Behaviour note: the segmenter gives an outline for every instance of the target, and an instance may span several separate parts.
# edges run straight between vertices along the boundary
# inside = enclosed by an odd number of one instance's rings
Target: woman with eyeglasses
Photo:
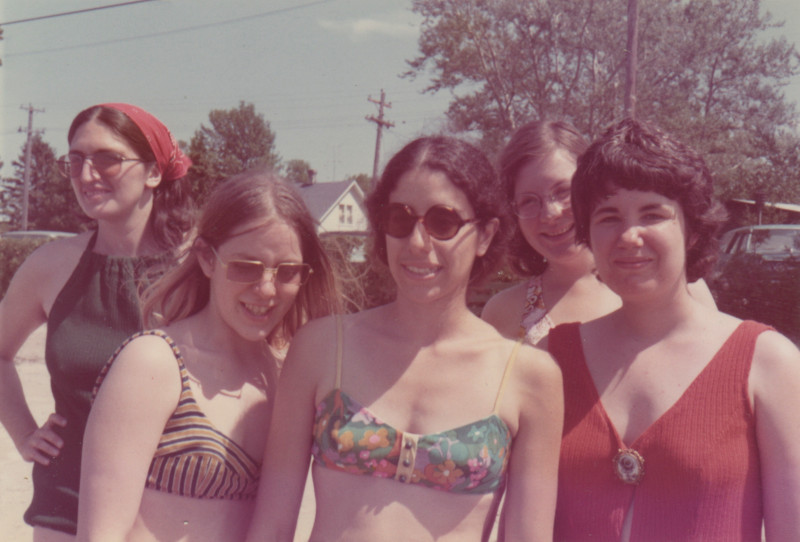
[[[563,412],[560,373],[548,354],[506,338],[467,309],[467,289],[488,275],[502,254],[509,225],[507,207],[491,164],[476,147],[449,137],[423,137],[408,144],[391,159],[367,203],[375,256],[387,265],[396,285],[396,299],[389,304],[348,316],[313,321],[300,330],[292,344],[281,379],[263,467],[256,512],[248,540],[292,541],[307,472],[312,458],[316,516],[310,539],[332,541],[429,540],[466,542],[488,540],[502,492],[506,488],[505,532],[508,540],[551,540],[556,487],[555,478]]]
[[[23,458],[33,462],[33,500],[25,515],[25,521],[34,527],[35,541],[71,540],[76,530],[82,437],[90,406],[91,390],[99,371],[119,343],[142,326],[137,296],[137,285],[156,265],[168,265],[176,259],[191,227],[192,208],[184,177],[191,162],[180,150],[164,124],[137,106],[116,103],[93,106],[77,114],[68,131],[69,153],[58,161],[59,169],[71,183],[82,211],[96,224],[90,231],[41,246],[19,267],[0,306],[0,418]],[[33,418],[14,366],[14,357],[26,338],[42,324],[48,324],[45,355],[55,402],[55,411],[40,427]]]
[[[550,329],[561,323],[577,321],[585,322],[609,313],[620,306],[620,298],[598,279],[593,256],[589,248],[575,239],[575,226],[571,200],[571,182],[578,158],[586,149],[587,143],[574,126],[564,121],[534,121],[521,126],[512,136],[500,155],[499,164],[500,175],[517,221],[508,256],[513,271],[528,279],[495,295],[484,306],[482,317],[507,337],[525,336],[526,342],[535,345],[547,337]],[[693,295],[710,305],[715,304],[704,281],[691,285]]]
[[[298,327],[308,320],[336,311],[339,301],[331,266],[316,234],[315,223],[299,195],[286,183],[267,171],[248,171],[217,185],[199,219],[196,240],[185,259],[145,291],[142,304],[147,330],[135,334],[121,345],[101,373],[86,430],[80,489],[78,541],[236,541],[244,538],[253,510],[277,379],[287,347]]]
[[[573,126],[563,121],[534,121],[521,126],[513,135],[501,153],[499,164],[500,175],[517,221],[508,256],[513,270],[528,279],[493,296],[485,306],[481,316],[506,336],[514,337],[523,332],[527,342],[535,345],[545,338],[552,327],[562,322],[590,320],[612,311],[619,306],[619,298],[596,278],[593,256],[588,248],[575,242],[574,225],[570,199],[572,178],[578,157],[588,144]]]

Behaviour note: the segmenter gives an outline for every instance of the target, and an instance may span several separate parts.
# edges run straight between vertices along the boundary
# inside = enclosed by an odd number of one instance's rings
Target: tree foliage
[[[78,232],[88,223],[76,200],[70,182],[62,177],[57,170],[55,153],[53,148],[43,140],[40,134],[34,134],[31,138],[31,164],[28,206],[28,229],[54,230]],[[19,158],[12,162],[16,176],[3,179],[0,194],[0,204],[3,212],[9,219],[12,229],[21,229],[23,222],[23,203],[25,164],[25,145],[23,145]]]
[[[307,185],[313,183],[312,172],[313,170],[307,161],[299,159],[294,159],[287,162],[285,170],[285,177],[290,181],[300,185]]]
[[[418,56],[410,61],[407,76],[429,75],[431,79],[427,92],[450,91],[454,96],[446,113],[451,131],[476,137],[485,150],[493,155],[517,126],[535,118],[563,118],[576,124],[588,137],[596,137],[607,125],[623,116],[627,25],[625,0],[415,0],[412,9],[423,17]],[[725,193],[745,195],[755,184],[767,188],[772,198],[792,193],[786,175],[798,176],[798,170],[791,171],[792,151],[798,143],[796,108],[785,100],[781,90],[800,69],[800,53],[785,38],[767,39],[764,31],[781,26],[761,12],[758,0],[653,0],[640,3],[638,67],[636,106],[637,117],[661,125],[704,153],[713,169],[723,176]]]
[[[270,124],[261,114],[256,112],[254,104],[241,101],[238,107],[226,110],[218,109],[209,112],[209,126],[201,125],[190,141],[188,153],[194,164],[189,173],[195,199],[201,204],[214,184],[230,176],[256,166],[280,168],[280,158],[275,149],[275,134],[271,129]]]

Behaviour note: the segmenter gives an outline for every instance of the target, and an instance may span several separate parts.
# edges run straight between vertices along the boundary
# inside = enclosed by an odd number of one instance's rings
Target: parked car
[[[708,282],[720,310],[741,318],[756,320],[771,325],[796,342],[800,342],[800,225],[785,225],[744,226],[727,232],[722,238],[719,260],[709,278]]]
[[[27,239],[46,240],[48,241],[63,237],[70,237],[77,234],[70,232],[43,230],[27,230],[25,231],[11,231],[0,234],[0,238],[5,239]]]

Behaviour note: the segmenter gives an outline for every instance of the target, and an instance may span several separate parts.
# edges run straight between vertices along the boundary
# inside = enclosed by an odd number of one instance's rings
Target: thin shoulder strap
[[[497,414],[501,402],[502,396],[506,386],[509,375],[516,359],[521,345],[523,344],[524,335],[522,335],[517,339],[507,362],[493,408],[493,413]]]
[[[337,335],[336,358],[336,372],[335,389],[340,389],[341,387],[342,364],[343,352],[343,327],[341,315],[337,314],[335,315]]]

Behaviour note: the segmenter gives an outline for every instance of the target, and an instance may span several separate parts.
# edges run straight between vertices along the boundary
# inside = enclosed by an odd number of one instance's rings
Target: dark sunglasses
[[[226,278],[232,282],[245,283],[254,283],[262,280],[265,272],[269,274],[269,279],[273,279],[279,284],[303,285],[314,270],[306,263],[281,263],[274,267],[267,267],[263,262],[250,260],[235,260],[223,261],[214,247],[210,248],[221,265],[226,269]]]
[[[387,206],[384,218],[384,229],[386,234],[395,238],[404,238],[410,235],[418,222],[422,223],[428,235],[437,240],[451,240],[466,223],[478,222],[476,218],[464,220],[453,208],[442,205],[433,206],[422,216],[416,215],[408,205],[400,203],[392,203]]]
[[[79,178],[83,169],[84,163],[88,161],[99,175],[107,177],[113,177],[119,174],[121,170],[122,163],[129,161],[147,162],[138,158],[126,158],[114,152],[102,151],[88,155],[83,155],[76,153],[70,153],[60,158],[57,162],[59,172],[66,178]]]

